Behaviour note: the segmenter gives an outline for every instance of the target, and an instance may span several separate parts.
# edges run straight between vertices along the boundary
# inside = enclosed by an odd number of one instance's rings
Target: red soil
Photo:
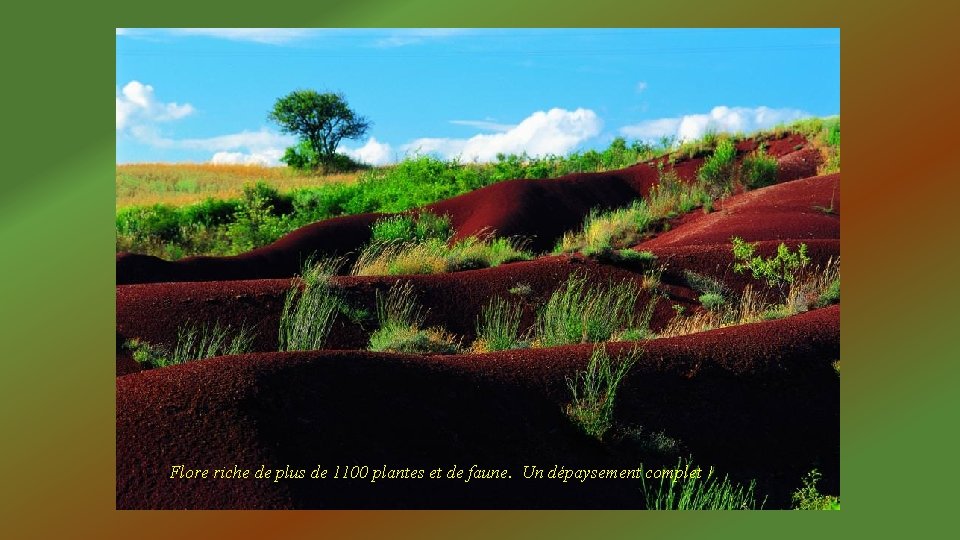
[[[450,216],[459,238],[490,232],[505,237],[519,236],[527,240],[529,248],[535,252],[550,249],[563,233],[577,228],[591,209],[619,207],[647,194],[659,177],[654,163],[642,163],[619,171],[573,174],[554,179],[505,181],[456,197],[425,206],[429,211]],[[384,215],[364,214],[329,219],[303,227],[266,246],[233,257],[191,257],[177,261],[166,261],[156,257],[127,253],[117,254],[117,284],[127,284],[170,281],[210,281],[232,279],[256,279],[290,277],[299,272],[302,262],[314,253],[320,256],[340,256],[354,254],[370,240],[370,225]],[[682,179],[694,178],[703,158],[680,161],[673,167]],[[774,143],[770,149],[786,163],[795,153],[782,153],[803,139],[789,138]],[[791,166],[779,172],[783,180],[793,179],[798,174],[814,174],[817,167],[814,163],[811,170]],[[744,150],[752,149],[756,143],[745,141]]]
[[[424,357],[341,351],[254,354],[219,358],[117,378],[117,506],[128,508],[642,508],[638,482],[627,480],[572,482],[522,479],[522,465],[608,468],[671,466],[676,461],[623,438],[602,445],[575,430],[562,411],[569,397],[565,379],[585,366],[591,346],[573,346],[475,356]],[[836,471],[839,455],[839,382],[829,363],[839,356],[839,306],[781,320],[644,343],[643,357],[631,371],[618,392],[617,414],[624,422],[676,438],[704,464],[714,464],[738,480],[761,477],[760,492],[772,495],[766,506],[783,506],[807,464],[817,462],[823,470]],[[170,480],[174,463],[210,469],[236,466],[256,470],[261,466],[301,469],[349,464],[421,469],[460,467],[510,468],[512,479],[471,483],[449,480],[334,481],[329,480]],[[630,345],[610,347],[614,355]],[[839,486],[821,486],[835,493]]]
[[[417,356],[363,352],[376,318],[353,322],[339,315],[325,350],[293,353],[264,352],[210,359],[162,369],[143,370],[122,348],[123,341],[136,336],[152,343],[172,343],[178,327],[188,320],[255,325],[255,351],[275,351],[283,297],[307,252],[344,254],[369,241],[369,225],[380,216],[370,214],[324,221],[300,229],[273,244],[236,257],[205,257],[173,262],[123,253],[117,256],[117,507],[127,508],[642,508],[644,504],[638,480],[524,481],[523,466],[585,468],[672,467],[680,456],[693,455],[700,466],[713,465],[739,483],[757,478],[757,493],[770,496],[765,507],[786,508],[804,473],[816,466],[825,474],[821,492],[839,493],[839,379],[830,364],[840,356],[840,309],[837,305],[784,319],[641,343],[644,354],[617,391],[615,430],[601,443],[581,433],[563,412],[570,398],[566,379],[585,367],[592,345],[510,351],[483,355]],[[758,251],[768,256],[782,241],[793,247],[803,241],[816,265],[839,255],[839,174],[793,181],[728,198],[710,215],[697,211],[673,221],[671,229],[635,247],[653,251],[666,267],[661,280],[670,299],[660,301],[651,323],[655,331],[674,316],[672,303],[697,309],[696,293],[687,286],[684,269],[716,277],[736,291],[756,281],[732,271],[731,235],[758,243]],[[574,272],[585,274],[593,285],[620,280],[642,281],[644,268],[634,264],[597,262],[578,256],[546,257],[487,269],[426,276],[335,277],[334,281],[349,305],[375,313],[375,295],[401,279],[411,281],[418,303],[428,309],[425,324],[441,326],[471,343],[478,315],[492,296],[508,297],[524,306],[522,326],[532,325],[537,308]],[[641,165],[620,171],[550,180],[505,182],[429,206],[433,212],[450,214],[460,236],[496,228],[499,235],[534,235],[534,245],[548,247],[595,206],[619,206],[648,191],[657,178],[654,167]],[[501,480],[345,480],[170,480],[172,464],[204,469],[312,468],[342,465],[421,469],[460,467],[508,468],[513,478]],[[807,173],[815,163],[793,148],[803,140],[789,137],[768,142],[770,152],[781,159],[780,175]],[[655,449],[636,434],[661,432],[679,442],[675,449]],[[677,164],[682,176],[692,178],[697,160]],[[622,354],[637,343],[609,344],[611,354]],[[529,285],[531,294],[519,296],[508,291],[519,284]],[[647,304],[648,293],[638,296],[637,307]]]

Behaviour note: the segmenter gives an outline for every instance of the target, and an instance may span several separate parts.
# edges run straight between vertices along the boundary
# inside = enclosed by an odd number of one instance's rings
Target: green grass
[[[536,345],[547,347],[578,343],[609,341],[617,332],[629,329],[640,329],[650,322],[648,314],[653,312],[649,305],[639,317],[635,312],[635,304],[640,292],[639,287],[628,281],[610,283],[606,286],[589,284],[586,276],[575,272],[550,297],[538,314],[536,325]],[[657,302],[655,296],[650,304]]]
[[[353,274],[358,276],[431,274],[492,267],[506,263],[530,259],[533,255],[518,246],[514,240],[503,238],[493,238],[481,239],[474,237],[469,237],[450,245],[446,241],[435,238],[428,238],[421,242],[399,242],[371,243],[362,250],[354,266]]]
[[[279,336],[279,351],[308,350],[318,350],[324,347],[337,314],[342,308],[343,304],[341,299],[330,283],[330,278],[336,274],[341,261],[333,259],[325,259],[315,263],[308,262],[301,276],[302,288],[295,283],[286,294],[280,321]]]
[[[494,296],[483,310],[478,318],[477,325],[477,339],[472,349],[478,352],[488,352],[520,348],[528,345],[521,334],[520,329],[520,322],[522,314],[522,306]]]
[[[372,224],[372,242],[376,243],[399,242],[415,243],[433,239],[447,241],[453,233],[449,215],[439,216],[429,212],[421,212],[417,215],[409,214],[402,214],[381,219]]]
[[[712,311],[716,310],[725,304],[726,300],[724,296],[714,293],[707,293],[699,296],[698,299],[702,306],[706,309]]]
[[[637,361],[641,354],[637,349],[615,361],[610,358],[603,345],[598,345],[593,348],[586,370],[579,372],[572,378],[566,379],[571,395],[571,401],[566,408],[567,416],[587,434],[601,440],[612,425],[617,388],[625,375]]]
[[[251,331],[244,325],[235,331],[230,325],[222,325],[218,322],[212,323],[200,323],[188,322],[178,328],[176,342],[169,346],[152,344],[136,338],[127,341],[126,346],[131,352],[134,360],[154,368],[166,367],[218,356],[240,354],[250,351],[253,339]]]
[[[395,165],[364,170],[356,174],[334,177],[304,176],[283,168],[231,167],[198,165],[191,168],[146,164],[117,166],[117,179],[116,250],[143,253],[174,259],[192,255],[233,255],[271,242],[284,234],[315,221],[341,216],[371,212],[394,213],[403,212],[509,179],[550,178],[576,172],[593,172],[618,169],[643,161],[666,156],[671,161],[710,153],[700,174],[709,181],[694,182],[683,194],[672,193],[658,204],[672,207],[657,215],[671,216],[701,207],[710,212],[713,199],[727,191],[736,174],[731,174],[730,153],[735,137],[710,132],[701,139],[676,146],[674,140],[664,139],[657,145],[615,139],[607,149],[536,158],[525,155],[500,155],[495,162],[484,164],[444,161],[428,156],[412,156]],[[821,174],[839,170],[839,118],[811,119],[752,135],[761,139],[791,130],[804,132],[824,155]],[[140,192],[154,187],[175,197],[141,196]],[[651,209],[659,207],[652,195],[648,202]],[[264,188],[254,187],[262,180]]]
[[[818,296],[816,303],[816,307],[823,307],[834,304],[839,303],[840,299],[840,280],[839,276],[834,280],[832,280],[825,290]]]
[[[817,488],[817,484],[822,476],[817,469],[813,469],[804,477],[803,482],[804,485],[792,494],[792,502],[795,510],[840,510],[840,502],[839,497],[829,495],[821,494]]]
[[[410,282],[398,282],[384,295],[377,293],[377,315],[379,328],[371,334],[368,349],[372,351],[423,354],[452,354],[460,351],[460,343],[454,336],[439,328],[423,328],[423,313],[418,305]]]
[[[644,473],[641,477],[647,510],[746,510],[761,509],[765,501],[757,505],[754,480],[745,486],[735,484],[725,475],[721,480],[712,467],[706,473],[700,468],[695,466],[688,460],[680,459],[674,469],[666,470],[671,474],[663,474],[663,470],[653,470],[652,474],[661,473],[659,478],[648,483]]]

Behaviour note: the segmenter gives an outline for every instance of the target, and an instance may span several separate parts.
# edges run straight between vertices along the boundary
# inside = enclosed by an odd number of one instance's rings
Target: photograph
[[[115,290],[116,510],[170,510],[840,510],[840,28],[116,28]]]

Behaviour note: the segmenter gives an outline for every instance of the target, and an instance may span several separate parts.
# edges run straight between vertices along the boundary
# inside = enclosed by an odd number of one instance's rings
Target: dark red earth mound
[[[570,398],[565,379],[585,366],[591,346],[516,351],[478,356],[423,357],[338,351],[259,354],[215,359],[117,377],[117,508],[642,508],[644,504],[638,480],[524,480],[522,466],[585,468],[673,467],[679,452],[649,447],[638,433],[662,431],[679,442],[680,452],[692,452],[699,465],[713,464],[737,481],[758,478],[758,492],[770,495],[766,507],[785,507],[802,474],[816,464],[828,479],[822,489],[836,494],[839,463],[839,380],[829,364],[839,356],[839,306],[786,319],[645,343],[643,356],[624,381],[618,394],[616,419],[634,429],[612,434],[604,445],[578,431],[562,412]],[[507,469],[512,478],[499,480],[395,479],[372,483],[367,480],[170,480],[171,466],[179,464],[192,468],[297,469],[351,465],[368,465],[373,469],[449,469],[453,466]],[[613,355],[624,351],[623,345],[609,347]]]
[[[518,236],[527,239],[529,248],[535,252],[550,249],[564,232],[578,228],[591,209],[619,207],[647,194],[659,177],[654,161],[611,172],[573,174],[554,179],[505,181],[462,195],[426,206],[429,211],[450,216],[459,238],[491,232],[504,237]],[[204,281],[292,277],[299,271],[304,260],[311,256],[341,256],[354,254],[370,240],[370,225],[384,215],[364,214],[329,219],[303,227],[266,246],[232,257],[191,257],[177,261],[166,261],[156,257],[126,253],[117,254],[117,284],[127,284],[172,281]],[[682,179],[693,179],[704,158],[698,157],[671,165],[662,159],[666,170],[674,169]],[[780,169],[782,180],[793,179],[805,169]],[[752,150],[756,144],[748,140],[742,150]],[[773,153],[785,160],[794,154]]]
[[[656,250],[663,247],[729,243],[731,237],[738,236],[749,242],[764,240],[788,240],[805,241],[811,239],[840,239],[839,209],[840,205],[839,173],[796,180],[740,194],[721,201],[712,213],[694,212],[684,217],[679,224],[669,231],[638,245],[638,249]]]

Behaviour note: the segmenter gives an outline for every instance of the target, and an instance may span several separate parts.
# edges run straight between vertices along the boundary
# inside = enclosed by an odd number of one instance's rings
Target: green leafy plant
[[[699,301],[704,308],[708,310],[713,311],[722,306],[725,302],[725,298],[721,295],[713,293],[707,293],[699,296]]]
[[[318,350],[324,347],[337,314],[342,308],[342,300],[329,281],[335,275],[342,261],[335,259],[324,259],[317,262],[308,261],[301,275],[302,288],[295,283],[286,294],[280,320],[279,339],[279,351],[306,350]]]
[[[731,238],[735,261],[733,268],[735,272],[742,273],[749,270],[755,279],[762,279],[772,286],[783,286],[794,282],[797,272],[809,263],[806,244],[800,244],[793,253],[783,242],[779,245],[775,256],[765,258],[755,254],[756,245],[747,243],[738,237]]]
[[[757,506],[754,480],[745,486],[732,483],[726,474],[721,480],[712,467],[704,475],[701,467],[695,467],[690,460],[680,459],[674,469],[650,471],[659,474],[659,484],[647,485],[646,470],[641,475],[646,503],[646,508],[652,510],[743,510],[762,509],[765,499]]]
[[[585,371],[579,372],[572,378],[566,379],[572,398],[566,409],[567,416],[587,434],[601,440],[612,425],[617,388],[624,377],[642,354],[636,349],[616,361],[612,360],[602,345],[597,345],[593,349]]]
[[[754,189],[771,185],[777,182],[777,178],[778,164],[776,159],[766,153],[762,146],[755,151],[743,158],[741,165],[741,180],[749,189]]]
[[[494,297],[482,311],[477,322],[477,340],[472,348],[479,352],[486,352],[513,349],[526,345],[520,332],[520,322],[522,314],[522,306],[511,303],[498,297]]]
[[[722,138],[717,143],[712,155],[705,159],[698,172],[698,178],[710,187],[712,191],[719,193],[729,192],[736,175],[736,149],[732,139]]]
[[[803,479],[803,487],[799,489],[792,494],[792,500],[795,510],[840,510],[840,502],[839,497],[822,494],[818,490],[817,485],[822,476],[818,469],[812,469]]]
[[[241,354],[250,351],[253,339],[252,332],[244,325],[235,331],[230,325],[222,325],[218,322],[212,323],[200,323],[188,322],[178,328],[175,343],[169,346],[154,344],[135,338],[127,341],[125,345],[131,352],[134,360],[154,368],[166,367],[217,356]]]

